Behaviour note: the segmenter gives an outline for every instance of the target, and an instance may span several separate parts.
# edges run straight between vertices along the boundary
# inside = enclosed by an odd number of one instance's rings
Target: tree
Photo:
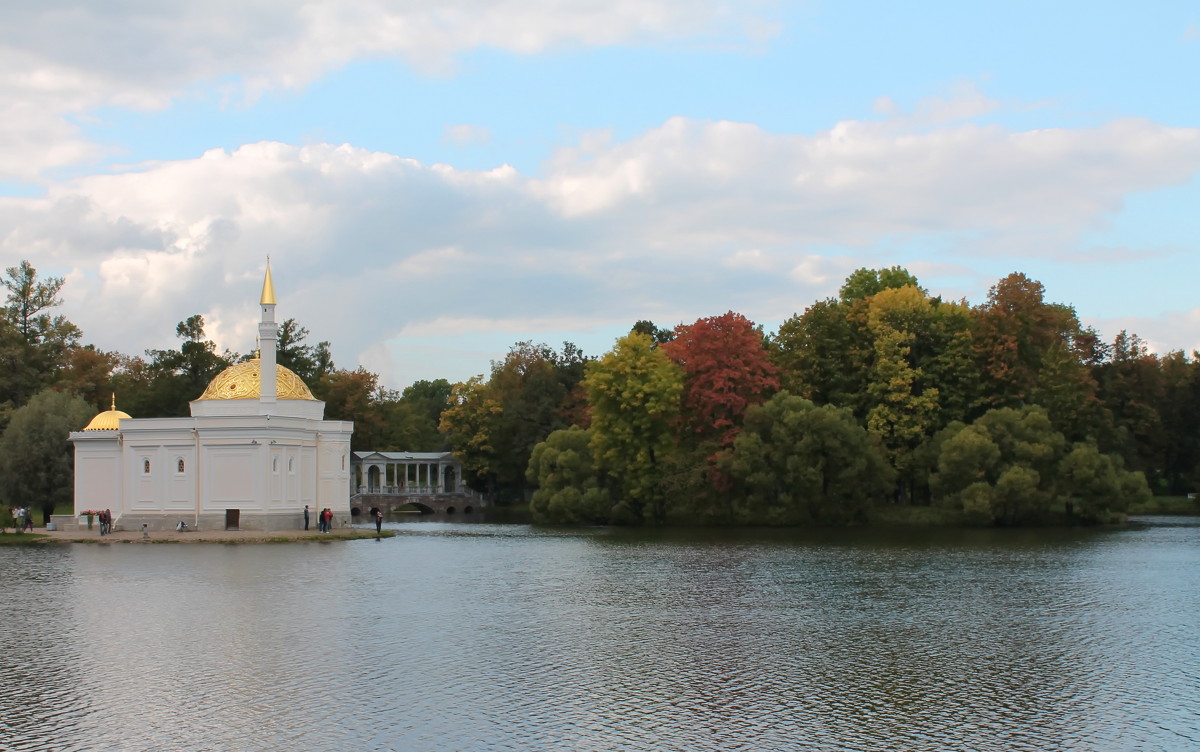
[[[352,437],[352,447],[355,451],[378,449],[385,441],[387,430],[379,407],[389,395],[379,387],[377,375],[361,367],[353,371],[339,370],[322,376],[313,389],[314,397],[326,402],[325,417],[330,420],[346,420],[354,422],[354,433]]]
[[[590,446],[592,437],[590,431],[574,427],[553,432],[534,448],[527,470],[528,481],[538,488],[533,494],[530,505],[535,522],[559,524],[606,524],[610,521],[611,497],[595,465]]]
[[[849,304],[831,299],[814,303],[801,315],[794,315],[782,324],[772,342],[773,360],[780,370],[780,385],[782,389],[811,400],[818,405],[830,404],[853,408],[857,415],[864,415],[867,376],[874,355],[872,338],[866,324],[867,306],[861,301]]]
[[[1019,409],[1005,408],[991,410],[969,426],[952,428],[955,434],[942,442],[937,471],[930,480],[936,501],[943,505],[960,509],[970,518],[1002,525],[1017,525],[1045,521],[1057,494],[1054,478],[1060,461],[1067,449],[1067,443],[1062,434],[1055,430],[1045,410],[1037,405]]]
[[[18,266],[7,268],[3,286],[8,290],[6,309],[7,319],[14,324],[27,344],[35,344],[41,340],[52,321],[43,311],[61,304],[61,300],[58,295],[65,281],[60,277],[51,277],[38,282],[36,269],[26,260],[22,260]]]
[[[727,462],[727,469],[739,484],[735,492],[738,504],[734,517],[738,522],[754,524],[844,524],[866,520],[871,502],[884,499],[893,484],[893,473],[880,450],[847,409],[827,405],[819,407],[803,398],[782,391],[763,404],[750,409]]]
[[[205,336],[203,315],[196,314],[177,324],[176,335],[182,340],[179,350],[148,350],[152,395],[148,395],[147,415],[170,417],[187,416],[190,410],[189,402],[200,397],[212,379],[233,363],[237,356],[227,351],[224,355],[217,355],[215,344]]]
[[[89,404],[98,409],[107,409],[113,392],[113,375],[120,363],[120,355],[115,352],[107,352],[97,349],[92,345],[72,346],[66,353],[65,364],[57,383],[62,389],[82,396]]]
[[[72,503],[74,489],[72,447],[66,440],[69,432],[81,430],[96,412],[79,396],[48,389],[38,393],[25,405],[14,412],[8,426],[0,437],[0,491],[6,505],[41,506],[44,522],[48,521],[56,505]]]
[[[445,378],[432,381],[420,380],[404,389],[397,400],[389,400],[380,406],[383,412],[387,438],[386,445],[375,448],[388,451],[402,451],[436,452],[450,449],[445,437],[438,429],[442,413],[449,405],[452,386]]]
[[[1013,273],[1002,279],[989,291],[988,301],[975,309],[974,337],[976,358],[981,375],[981,398],[984,407],[1016,407],[1037,403],[1047,409],[1056,427],[1070,438],[1079,439],[1094,431],[1098,404],[1095,400],[1095,386],[1084,360],[1093,349],[1090,338],[1080,326],[1073,309],[1068,306],[1045,303],[1043,285],[1019,273]]]
[[[452,450],[463,465],[464,472],[470,474],[470,484],[494,494],[497,474],[497,456],[493,443],[495,431],[495,417],[502,411],[502,407],[492,394],[489,386],[480,374],[464,382],[457,383],[452,387],[448,407],[441,415],[439,430],[444,433]]]
[[[299,325],[294,318],[289,318],[279,325],[277,337],[277,364],[294,371],[310,388],[324,376],[333,373],[335,369],[329,351],[329,342],[321,342],[314,346],[303,344],[309,333],[307,329]]]
[[[76,345],[82,332],[62,316],[51,317],[46,311],[61,304],[59,295],[64,279],[52,277],[39,281],[36,269],[26,260],[17,266],[8,268],[3,282],[7,293],[3,321],[0,325],[0,401],[14,408],[23,405],[30,396],[56,382],[63,367],[67,351]]]
[[[898,475],[897,499],[910,495],[917,482],[914,452],[935,429],[938,418],[939,390],[925,382],[923,371],[913,352],[913,344],[920,335],[928,336],[932,314],[932,301],[914,286],[886,289],[871,297],[868,303],[868,326],[875,338],[875,357],[867,390],[873,404],[867,415],[866,426],[880,441]]]
[[[1111,515],[1124,512],[1129,504],[1148,500],[1150,492],[1143,473],[1125,471],[1118,456],[1102,454],[1093,443],[1077,443],[1060,463],[1056,476],[1066,505],[1067,513],[1085,522],[1105,522]]]
[[[632,326],[632,331],[637,333],[644,334],[650,337],[654,347],[670,341],[676,336],[676,329],[658,327],[651,320],[639,320]]]
[[[553,431],[568,427],[568,417],[577,418],[586,415],[585,406],[580,404],[578,385],[587,361],[574,345],[565,342],[561,355],[549,346],[526,341],[514,344],[502,361],[493,361],[490,378],[484,383],[482,376],[455,389],[449,408],[442,414],[441,429],[447,434],[450,445],[466,468],[473,468],[476,474],[475,482],[493,493],[498,503],[526,500],[526,471],[533,448]]]
[[[662,345],[663,352],[683,369],[684,387],[681,404],[682,437],[695,439],[714,438],[720,446],[731,446],[748,408],[761,402],[779,386],[776,366],[771,363],[760,330],[742,315],[730,311],[720,316],[702,318],[690,325],[676,327],[676,337]]]
[[[899,265],[881,269],[858,268],[847,277],[839,292],[841,302],[846,303],[869,298],[887,289],[897,289],[905,287],[913,287],[925,292],[919,285],[917,278]]]
[[[598,464],[618,490],[618,505],[613,521],[632,522],[649,519],[660,523],[666,515],[665,500],[659,477],[659,462],[674,446],[674,425],[679,413],[679,401],[683,388],[683,372],[654,343],[648,335],[632,332],[617,342],[613,350],[598,360],[588,363],[584,382],[592,412],[592,450]]]
[[[502,361],[492,363],[492,373],[488,384],[490,397],[500,406],[499,411],[491,412],[494,422],[491,444],[496,458],[494,473],[497,485],[505,497],[524,501],[526,489],[526,469],[534,447],[555,430],[566,428],[561,409],[569,392],[558,371],[556,351],[546,345],[527,341],[514,344]]]
[[[1162,388],[1158,398],[1157,411],[1163,426],[1161,472],[1163,487],[1155,490],[1175,494],[1185,494],[1200,487],[1200,353],[1194,353],[1190,359],[1183,352],[1175,351],[1158,358]]]

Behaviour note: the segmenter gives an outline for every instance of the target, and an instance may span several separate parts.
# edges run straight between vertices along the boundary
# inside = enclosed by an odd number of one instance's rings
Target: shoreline
[[[150,531],[145,537],[140,531],[122,531],[100,536],[98,526],[92,530],[62,531],[48,531],[41,527],[22,535],[39,536],[30,541],[20,541],[23,545],[76,543],[89,544],[153,544],[172,543],[185,544],[206,543],[247,544],[338,541],[388,538],[396,535],[395,531],[384,530],[378,535],[373,528],[340,528],[328,533],[321,533],[314,529],[265,531],[240,530]]]

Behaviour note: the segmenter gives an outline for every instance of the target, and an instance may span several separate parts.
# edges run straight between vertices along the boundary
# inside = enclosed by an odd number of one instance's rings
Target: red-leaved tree
[[[747,409],[763,402],[779,387],[778,370],[769,360],[762,333],[752,322],[740,314],[731,311],[719,316],[699,319],[694,324],[677,326],[675,339],[660,345],[666,355],[681,366],[685,375],[684,391],[681,398],[680,433],[701,440],[714,440],[720,448],[730,447],[740,428]]]

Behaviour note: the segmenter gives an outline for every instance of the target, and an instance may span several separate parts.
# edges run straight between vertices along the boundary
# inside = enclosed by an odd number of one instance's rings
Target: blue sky
[[[174,323],[201,312],[220,346],[243,352],[253,348],[256,287],[270,253],[283,318],[296,317],[314,340],[330,340],[339,367],[366,366],[395,389],[422,378],[462,379],[482,373],[516,341],[572,342],[600,355],[639,318],[668,326],[735,309],[770,329],[829,294],[858,266],[906,265],[932,293],[981,303],[998,277],[1019,270],[1044,283],[1049,300],[1070,304],[1109,341],[1122,328],[1137,332],[1159,350],[1200,348],[1200,307],[1192,290],[1200,265],[1200,8],[1191,2],[1006,4],[819,2],[452,0],[429,5],[381,0],[319,0],[292,11],[267,0],[173,3],[149,10],[141,3],[51,2],[0,13],[0,249],[6,267],[26,257],[43,273],[66,276],[64,312],[100,347],[132,354],[173,344]]]

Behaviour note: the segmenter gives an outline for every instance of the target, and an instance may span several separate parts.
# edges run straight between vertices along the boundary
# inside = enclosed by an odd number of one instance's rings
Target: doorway
[[[227,509],[225,512],[225,530],[239,530],[240,514],[240,509]]]

